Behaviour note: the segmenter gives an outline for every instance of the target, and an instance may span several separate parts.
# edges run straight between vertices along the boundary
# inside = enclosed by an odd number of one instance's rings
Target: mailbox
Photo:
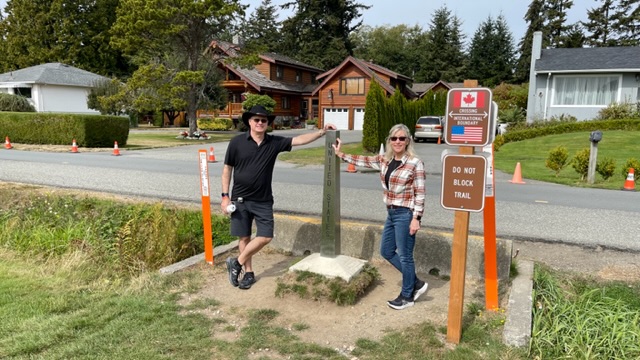
[[[602,132],[600,131],[592,131],[590,134],[590,141],[596,143],[597,143],[602,140]]]

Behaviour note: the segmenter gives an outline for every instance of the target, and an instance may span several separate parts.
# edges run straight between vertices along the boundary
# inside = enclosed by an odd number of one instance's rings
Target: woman
[[[334,146],[336,155],[346,162],[359,166],[366,166],[380,171],[380,177],[384,191],[384,200],[387,210],[387,217],[382,234],[381,245],[381,255],[402,273],[402,289],[400,295],[395,299],[387,302],[390,307],[399,310],[412,306],[419,296],[426,292],[428,284],[416,277],[413,253],[415,244],[415,235],[420,228],[422,215],[424,211],[425,193],[425,176],[424,163],[414,154],[413,143],[409,129],[404,124],[397,124],[390,129],[386,144],[386,151],[384,155],[371,156],[349,155],[340,151],[341,143],[340,138]]]

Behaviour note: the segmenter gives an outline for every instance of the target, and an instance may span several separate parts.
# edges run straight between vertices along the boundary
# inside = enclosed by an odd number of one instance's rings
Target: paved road
[[[497,231],[499,237],[537,241],[556,242],[640,251],[640,193],[576,188],[527,180],[525,185],[510,184],[511,175],[498,172],[496,176],[496,205]],[[194,145],[174,148],[136,151],[121,150],[122,157],[112,156],[110,152],[98,153],[49,153],[0,150],[0,180],[116,193],[198,203],[200,202],[197,150],[208,146]],[[289,213],[318,214],[321,210],[321,202],[323,169],[319,166],[302,168],[283,162],[277,162],[273,185],[276,210]],[[371,172],[348,173],[344,170],[341,174],[341,212],[344,218],[381,222],[385,217],[379,180],[376,174]],[[427,212],[422,226],[446,230],[452,229],[454,212],[440,207],[441,168],[440,155],[446,145],[420,143],[415,146],[427,165]],[[216,143],[214,152],[218,162],[210,164],[209,170],[212,194],[220,193],[220,176],[227,143]],[[482,214],[472,212],[470,230],[475,233],[482,234]],[[362,132],[342,131],[341,136],[346,142],[359,141]],[[294,135],[306,130],[293,130],[281,134]],[[322,146],[324,140],[319,140],[306,146]],[[213,202],[219,201],[214,195]]]

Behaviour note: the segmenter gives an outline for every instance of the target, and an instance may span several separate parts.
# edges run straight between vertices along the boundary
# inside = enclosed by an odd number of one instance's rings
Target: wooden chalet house
[[[318,76],[322,81],[313,92],[311,96],[317,96],[320,113],[320,124],[333,123],[338,129],[347,130],[362,130],[363,126],[366,98],[372,79],[376,80],[390,97],[398,88],[407,99],[414,99],[418,96],[411,88],[412,79],[404,75],[395,72],[384,67],[349,56],[338,66]]]
[[[215,115],[237,119],[241,117],[245,92],[269,96],[277,102],[273,114],[276,115],[276,123],[292,123],[296,120],[304,120],[318,116],[318,100],[312,94],[317,86],[317,77],[323,70],[279,54],[273,53],[265,53],[259,55],[261,62],[250,69],[245,68],[220,61],[218,66],[224,71],[225,77],[222,83],[224,88],[228,90],[229,96],[229,103],[225,109]],[[221,41],[212,41],[207,51],[210,55],[222,58],[239,56],[240,45],[233,43]]]
[[[438,91],[448,91],[453,88],[463,88],[465,83],[459,83],[447,82],[440,80],[435,83],[414,83],[412,89],[418,96],[420,98],[424,97],[425,94],[429,91],[437,92]]]

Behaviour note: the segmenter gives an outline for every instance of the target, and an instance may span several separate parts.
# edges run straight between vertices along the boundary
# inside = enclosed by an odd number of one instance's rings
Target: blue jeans
[[[388,216],[385,223],[382,235],[380,252],[382,257],[388,261],[397,269],[402,273],[402,289],[401,294],[407,298],[412,298],[414,286],[416,279],[414,258],[413,254],[415,243],[415,234],[410,236],[410,226],[413,216],[412,211],[408,208],[399,208],[388,209]]]

